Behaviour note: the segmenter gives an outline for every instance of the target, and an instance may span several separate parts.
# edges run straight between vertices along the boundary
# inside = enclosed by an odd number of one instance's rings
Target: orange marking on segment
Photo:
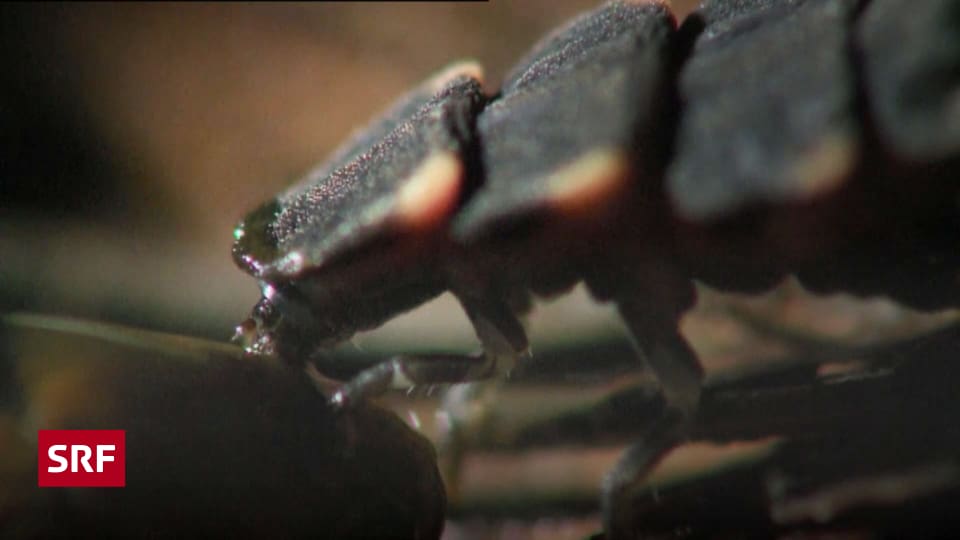
[[[394,214],[399,220],[403,227],[420,230],[431,229],[444,222],[456,207],[465,173],[463,164],[456,153],[449,151],[443,151],[430,154],[404,184],[398,193],[394,208]]]
[[[629,159],[623,151],[616,149],[602,149],[591,151],[583,155],[575,161],[553,174],[549,180],[549,198],[551,207],[566,215],[589,215],[598,209],[606,205],[616,197],[625,191],[629,182],[631,169]]]
[[[856,162],[858,149],[855,141],[851,135],[846,133],[835,133],[825,137],[802,158],[798,161],[791,171],[798,180],[799,194],[806,197],[812,197],[829,192],[843,185],[850,176]]]
[[[462,60],[446,67],[431,77],[426,83],[426,85],[432,93],[440,92],[447,84],[463,76],[476,80],[483,86],[485,74],[483,68],[478,62],[471,60]]]

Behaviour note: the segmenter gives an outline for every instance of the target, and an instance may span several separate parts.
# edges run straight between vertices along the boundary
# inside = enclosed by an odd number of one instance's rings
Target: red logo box
[[[38,435],[38,487],[125,487],[125,430],[39,430]]]

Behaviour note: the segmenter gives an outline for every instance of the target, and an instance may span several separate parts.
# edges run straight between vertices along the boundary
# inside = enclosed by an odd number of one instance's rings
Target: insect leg
[[[682,312],[693,304],[694,290],[690,281],[674,275],[667,269],[659,269],[651,275],[648,283],[632,290],[630,294],[619,294],[617,301],[618,311],[630,332],[637,354],[658,379],[666,405],[665,413],[648,429],[643,437],[628,449],[605,479],[602,488],[603,519],[610,538],[629,537],[632,495],[655,464],[671,449],[685,438],[697,409],[702,389],[703,371],[695,354],[679,331],[677,323]]]
[[[601,490],[602,517],[605,530],[609,539],[631,538],[632,534],[632,508],[635,495],[652,467],[675,446],[686,438],[688,421],[677,409],[671,408],[649,428],[641,439],[630,446],[604,478]]]
[[[510,305],[497,299],[492,294],[482,298],[461,294],[456,295],[463,307],[484,349],[484,353],[493,364],[492,368],[497,374],[506,375],[515,367],[519,358],[527,354],[529,346],[525,330]]]
[[[483,355],[461,355],[432,354],[428,355],[398,355],[361,372],[334,392],[329,401],[336,407],[348,407],[366,398],[379,395],[390,389],[407,389],[419,385],[426,385],[465,382],[490,377],[493,371],[491,362]]]
[[[509,302],[501,301],[497,295],[489,294],[482,297],[458,293],[457,297],[469,318],[482,345],[492,373],[498,375],[475,383],[451,389],[444,397],[443,410],[447,420],[439,444],[442,460],[442,468],[446,481],[448,498],[455,501],[458,495],[460,472],[466,450],[492,419],[493,405],[494,400],[505,377],[528,352],[529,348],[525,330],[516,315],[516,310]]]
[[[683,417],[690,418],[696,413],[702,387],[703,371],[698,358],[678,329],[677,324],[678,317],[666,312],[663,306],[655,306],[657,299],[645,304],[632,299],[618,302],[618,311],[628,329],[638,356],[647,368],[653,372],[659,382],[668,408],[677,410]]]
[[[378,395],[390,389],[405,389],[420,385],[469,382],[486,379],[509,370],[527,347],[526,337],[521,326],[508,307],[490,302],[461,300],[484,348],[483,353],[476,355],[437,354],[421,355],[399,355],[365,370],[335,391],[330,399],[333,406],[346,407],[367,397]]]

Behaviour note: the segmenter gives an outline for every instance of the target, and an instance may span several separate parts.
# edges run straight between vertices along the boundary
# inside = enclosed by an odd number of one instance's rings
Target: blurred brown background
[[[0,307],[123,321],[155,328],[224,338],[257,297],[254,282],[234,267],[229,255],[232,227],[249,210],[295,179],[406,89],[453,60],[468,57],[484,63],[490,88],[496,88],[503,73],[545,32],[597,1],[528,1],[464,3],[159,4],[11,5],[0,8],[3,88],[0,107]],[[676,2],[678,11],[685,11],[691,1]]]

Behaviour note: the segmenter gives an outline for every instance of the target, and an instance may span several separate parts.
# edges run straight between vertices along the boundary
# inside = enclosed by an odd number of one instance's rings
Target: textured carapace
[[[677,30],[673,16],[662,2],[612,2],[582,16],[542,40],[508,75],[499,94],[483,95],[481,69],[474,63],[457,63],[410,93],[298,184],[255,211],[237,229],[234,253],[238,264],[263,282],[264,298],[245,328],[253,351],[306,356],[359,330],[371,328],[447,289],[467,295],[522,297],[525,291],[556,292],[585,277],[604,298],[633,264],[646,279],[650,259],[662,262],[672,271],[722,287],[761,289],[792,271],[818,289],[849,289],[865,294],[889,294],[926,308],[949,304],[958,297],[954,277],[957,250],[942,242],[957,230],[955,179],[960,141],[955,73],[960,60],[956,19],[947,0],[914,4],[904,0],[759,0],[750,2],[708,1]],[[895,277],[900,269],[931,274],[937,285],[919,293]],[[863,275],[874,265],[883,266],[878,277]]]
[[[250,215],[237,229],[234,256],[240,266],[260,280],[263,297],[239,330],[251,353],[274,354],[295,365],[309,363],[328,373],[322,351],[358,331],[373,328],[447,290],[460,299],[484,348],[483,356],[400,356],[360,373],[330,398],[339,407],[391,387],[475,380],[507,372],[527,351],[526,334],[517,319],[529,305],[530,294],[556,294],[583,280],[596,299],[614,302],[644,361],[660,381],[667,412],[638,445],[631,448],[604,483],[604,520],[610,537],[631,536],[629,494],[646,469],[682,438],[698,408],[703,374],[695,355],[678,330],[678,320],[695,302],[694,279],[728,290],[762,291],[792,273],[813,290],[889,296],[915,307],[931,309],[960,305],[960,21],[955,0],[709,0],[679,25],[664,2],[637,0],[609,2],[547,36],[509,73],[499,93],[485,95],[476,64],[457,64],[418,88],[298,184]]]
[[[413,91],[302,181],[249,216],[237,229],[234,255],[239,265],[260,280],[263,297],[240,330],[251,353],[276,354],[292,364],[321,363],[324,349],[449,290],[462,302],[485,348],[486,364],[463,356],[441,370],[442,363],[420,359],[392,364],[352,385],[357,396],[393,384],[419,384],[487,377],[510,368],[528,347],[517,317],[528,307],[530,294],[556,294],[583,280],[598,300],[613,300],[670,402],[688,414],[695,410],[701,373],[694,355],[676,329],[679,316],[694,303],[694,278],[724,289],[763,290],[792,273],[813,290],[887,295],[921,309],[955,306],[960,298],[960,213],[956,178],[960,170],[958,17],[950,0],[934,0],[915,5],[905,0],[710,0],[679,26],[663,2],[614,1],[582,16],[542,40],[507,77],[499,94],[484,94],[480,67],[473,63],[454,64]]]

